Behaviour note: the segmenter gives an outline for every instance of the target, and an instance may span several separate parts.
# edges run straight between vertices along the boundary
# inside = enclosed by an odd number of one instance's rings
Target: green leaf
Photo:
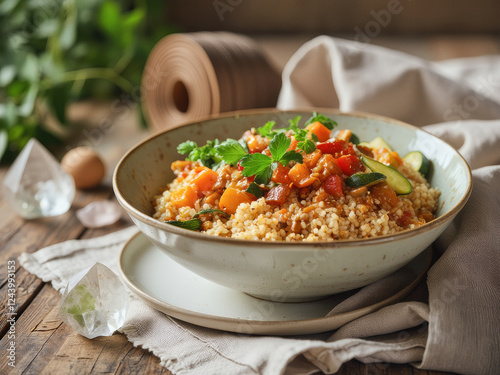
[[[38,82],[39,78],[38,60],[36,56],[30,53],[26,55],[23,63],[19,71],[19,75],[20,79],[26,80],[30,82]]]
[[[263,196],[263,192],[259,185],[257,183],[253,182],[247,187],[246,192],[247,192],[254,195],[256,198],[260,198]]]
[[[316,148],[316,146],[314,142],[308,139],[305,139],[305,140],[298,142],[297,147],[302,150],[307,154],[312,153]]]
[[[233,165],[237,164],[241,158],[247,154],[245,149],[243,148],[241,144],[236,141],[232,142],[228,142],[226,141],[216,147],[215,148],[218,154],[223,158],[224,162],[228,164]]]
[[[68,14],[68,16],[64,22],[63,26],[62,26],[59,38],[59,44],[62,50],[66,50],[73,46],[76,42],[77,26],[77,20],[76,13],[77,12],[73,11]]]
[[[265,168],[259,172],[255,174],[255,179],[254,181],[258,184],[267,185],[270,181],[271,180],[274,169],[276,169],[277,165],[277,163],[272,163],[271,165]]]
[[[18,110],[16,106],[13,102],[9,100],[4,104],[0,104],[0,123],[4,123],[6,127],[10,128],[14,126],[18,118]]]
[[[188,140],[178,145],[177,148],[178,153],[183,154],[188,154],[193,151],[193,150],[198,148],[198,146],[196,142],[190,141]]]
[[[98,18],[98,22],[101,29],[103,31],[113,38],[117,38],[119,36],[121,23],[121,14],[120,7],[117,2],[109,0],[105,0],[102,4],[99,11]]]
[[[0,129],[0,160],[1,160],[7,148],[8,142],[8,134],[6,130],[4,129]]]
[[[194,218],[189,220],[183,221],[176,220],[166,221],[166,223],[172,225],[186,229],[195,231],[200,229],[202,224],[201,220],[197,218]]]
[[[27,117],[31,115],[33,111],[35,102],[38,94],[38,85],[34,84],[29,88],[28,92],[25,97],[23,102],[18,108],[18,112],[20,116]]]
[[[279,161],[283,156],[286,152],[291,143],[291,140],[283,133],[279,133],[270,141],[269,145],[269,149],[273,158],[274,161]]]
[[[306,121],[305,125],[308,125],[312,123],[317,121],[324,125],[326,127],[331,130],[336,126],[339,125],[335,121],[328,117],[323,115],[316,112],[314,112],[312,117],[310,118]]]
[[[358,145],[360,143],[360,139],[359,138],[356,134],[352,133],[350,140],[350,142],[354,144],[354,145]]]
[[[265,125],[256,129],[257,132],[262,136],[267,137],[272,134],[271,139],[274,134],[272,131],[272,130],[276,123],[275,121],[268,121]]]
[[[219,209],[204,209],[202,210],[201,210],[194,215],[193,218],[197,218],[199,215],[210,214],[221,214],[226,217],[230,217],[230,215],[223,211]]]
[[[242,157],[240,164],[243,168],[242,174],[247,177],[248,177],[262,173],[265,169],[270,167],[273,161],[270,157],[264,154],[258,153],[248,154]]]
[[[123,21],[122,23],[123,27],[125,27],[131,29],[135,29],[141,22],[144,19],[145,15],[144,9],[140,8],[137,8],[127,14],[123,17]]]
[[[290,161],[296,161],[297,163],[301,163],[303,162],[303,158],[301,154],[293,150],[289,150],[291,151],[287,151],[279,161],[283,166],[287,166]]]
[[[66,121],[66,111],[68,102],[70,98],[70,91],[68,87],[64,84],[60,84],[50,88],[50,89],[46,91],[47,98],[47,102],[52,109],[55,115],[61,124],[65,125]]]

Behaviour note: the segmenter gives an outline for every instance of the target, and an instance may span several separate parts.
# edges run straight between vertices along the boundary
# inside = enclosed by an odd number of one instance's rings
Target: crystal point
[[[130,298],[126,289],[117,275],[101,263],[95,263],[94,265],[79,272],[71,278],[62,297],[59,312],[60,317],[81,335],[91,339],[100,336],[110,336],[124,324]]]
[[[9,169],[3,181],[3,189],[5,198],[21,216],[27,219],[56,216],[65,213],[70,208],[75,195],[75,187],[73,178],[64,171],[55,157],[36,140],[32,137]]]

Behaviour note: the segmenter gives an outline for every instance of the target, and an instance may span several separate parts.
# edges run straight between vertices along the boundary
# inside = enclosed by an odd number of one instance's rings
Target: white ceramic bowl
[[[433,168],[430,183],[441,190],[436,219],[416,229],[376,238],[357,240],[342,240],[333,242],[297,243],[252,241],[223,238],[191,231],[160,222],[152,218],[152,198],[174,178],[170,165],[172,161],[182,158],[176,151],[177,144],[189,139],[204,144],[207,139],[239,138],[244,131],[252,127],[258,127],[271,120],[286,124],[288,119],[301,115],[303,120],[309,118],[313,110],[283,111],[266,109],[225,114],[157,133],[137,145],[124,156],[116,167],[113,180],[113,187],[117,198],[137,226],[149,239],[177,262],[202,277],[260,298],[278,301],[307,301],[367,285],[393,272],[406,264],[426,248],[440,235],[466,203],[470,195],[472,182],[470,170],[464,159],[449,145],[430,134],[410,125],[384,117],[358,113],[342,113],[329,109],[315,109],[320,113],[327,115],[337,121],[340,128],[349,128],[363,140],[368,141],[380,135],[402,155],[414,150],[422,151],[432,162]]]

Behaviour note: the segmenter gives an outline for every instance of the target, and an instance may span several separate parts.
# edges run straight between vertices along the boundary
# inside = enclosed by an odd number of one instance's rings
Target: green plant
[[[165,23],[165,2],[161,0],[4,0],[0,3],[0,89],[0,159],[10,161],[32,136],[47,145],[56,144],[59,139],[46,127],[47,117],[54,116],[62,126],[67,126],[66,109],[70,102],[90,98],[109,98],[124,94],[136,97],[144,64],[151,49],[160,38],[174,30]]]

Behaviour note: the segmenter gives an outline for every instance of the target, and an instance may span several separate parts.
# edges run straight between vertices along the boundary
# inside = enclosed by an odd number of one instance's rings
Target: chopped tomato
[[[288,175],[290,168],[288,167],[283,166],[282,164],[278,163],[278,167],[273,171],[273,175],[272,176],[271,181],[281,184],[287,184],[291,183],[291,181]]]
[[[325,191],[335,197],[339,198],[344,196],[343,190],[342,187],[342,182],[343,182],[341,177],[337,175],[329,175],[323,183],[322,186]]]
[[[273,187],[265,196],[265,202],[270,205],[278,206],[283,205],[286,201],[287,198],[291,191],[291,188],[287,185],[280,185]]]
[[[319,143],[316,145],[317,149],[318,149],[325,154],[334,154],[342,151],[344,147],[345,143],[344,141],[336,139],[330,141]]]
[[[350,176],[358,171],[360,171],[361,167],[360,164],[360,160],[357,156],[353,155],[343,155],[337,159],[337,163],[340,168],[341,168],[343,173],[348,176]]]

